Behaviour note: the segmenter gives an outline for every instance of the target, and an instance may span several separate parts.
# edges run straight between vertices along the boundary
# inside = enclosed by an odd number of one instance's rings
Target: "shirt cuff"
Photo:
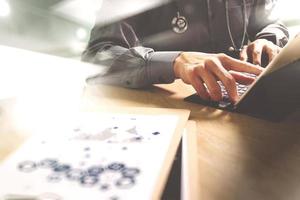
[[[150,58],[148,61],[147,66],[147,73],[149,78],[152,83],[152,84],[167,83],[171,83],[175,80],[175,76],[173,66],[173,64],[175,60],[181,52],[177,51],[171,51],[169,52],[155,52],[151,53]]]

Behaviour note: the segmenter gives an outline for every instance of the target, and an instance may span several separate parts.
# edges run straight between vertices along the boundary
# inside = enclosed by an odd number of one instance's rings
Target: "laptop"
[[[200,104],[217,108],[234,112],[241,113],[256,117],[273,121],[280,121],[296,110],[300,110],[300,91],[299,87],[300,83],[300,36],[296,36],[294,39],[290,40],[286,46],[282,50],[266,67],[265,71],[260,74],[252,84],[248,86],[239,84],[237,84],[237,88],[239,97],[238,101],[234,103],[230,102],[226,91],[222,83],[219,83],[223,94],[223,99],[218,102],[207,101],[202,99],[196,94],[189,96],[184,99],[186,101]]]

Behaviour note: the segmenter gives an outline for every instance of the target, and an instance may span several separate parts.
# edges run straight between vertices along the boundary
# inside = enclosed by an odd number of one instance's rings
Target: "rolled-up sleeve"
[[[98,83],[115,85],[132,88],[142,88],[147,87],[153,84],[166,83],[172,83],[175,79],[173,67],[173,62],[180,52],[173,51],[159,52],[155,52],[153,49],[141,46],[137,37],[132,27],[126,23],[119,23],[102,28],[94,27],[91,34],[91,38],[88,46],[82,55],[82,60],[96,64],[98,64],[104,72],[88,79],[87,82],[98,84]]]
[[[288,42],[289,34],[286,28],[286,27],[281,24],[272,24],[267,26],[258,33],[255,38],[258,39],[263,38],[267,39],[277,45],[281,47],[282,47]]]

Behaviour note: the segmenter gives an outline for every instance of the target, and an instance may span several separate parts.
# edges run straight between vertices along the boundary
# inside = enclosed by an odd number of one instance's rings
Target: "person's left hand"
[[[262,66],[264,62],[265,64],[265,65],[271,62],[278,53],[279,53],[282,48],[265,39],[257,39],[248,45],[244,46],[241,52],[240,53],[240,59],[243,61],[248,61],[254,64]],[[266,58],[263,57],[264,53],[266,56]],[[265,62],[264,59],[267,59]]]

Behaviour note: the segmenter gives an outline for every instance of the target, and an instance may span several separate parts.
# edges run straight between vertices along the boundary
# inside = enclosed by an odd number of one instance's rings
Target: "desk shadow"
[[[230,112],[216,108],[204,105],[195,104],[190,102],[184,101],[184,97],[176,97],[172,96],[176,93],[170,92],[161,88],[153,88],[153,91],[159,91],[159,98],[164,99],[164,100],[166,104],[164,105],[168,108],[185,109],[187,109],[191,111],[191,119],[195,118],[199,121],[204,120],[216,120],[224,118],[230,118]]]
[[[244,117],[244,114],[233,113],[230,111],[226,111],[216,108],[184,101],[185,96],[178,94],[174,89],[167,89],[157,86],[152,86],[146,89],[131,89],[113,86],[105,85],[87,85],[85,93],[88,93],[89,97],[87,101],[92,102],[97,105],[100,99],[100,102],[110,104],[110,102],[117,102],[114,106],[117,104],[122,104],[122,106],[147,107],[171,108],[180,109],[187,109],[191,110],[191,117],[198,120],[218,120],[223,119],[227,121],[235,120],[237,118]],[[298,119],[294,117],[294,122]]]

